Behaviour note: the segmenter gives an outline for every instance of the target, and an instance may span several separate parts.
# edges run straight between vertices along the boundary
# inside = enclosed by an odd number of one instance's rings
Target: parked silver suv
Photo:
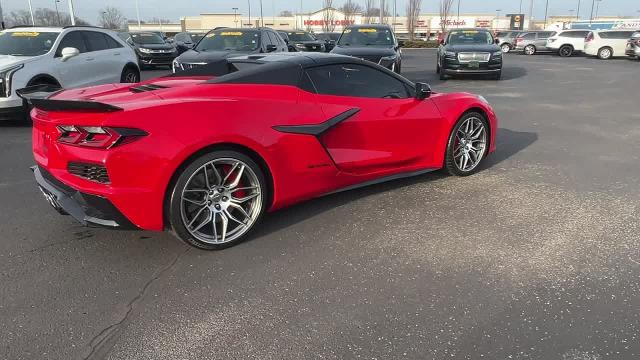
[[[529,32],[525,32],[521,34],[517,37],[515,42],[516,46],[515,50],[523,52],[526,55],[533,55],[539,52],[549,52],[554,50],[547,48],[547,39],[555,35],[557,33],[553,31],[533,31]]]
[[[515,48],[515,40],[523,31],[501,31],[494,36],[499,40],[498,44],[503,52],[503,53],[507,53]]]

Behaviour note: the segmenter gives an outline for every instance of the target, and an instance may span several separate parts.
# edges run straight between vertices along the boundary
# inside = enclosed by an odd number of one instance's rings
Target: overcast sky
[[[142,19],[149,19],[155,17],[161,17],[176,21],[182,16],[196,15],[206,12],[233,12],[232,7],[238,7],[246,16],[248,0],[138,0]],[[127,18],[135,19],[136,15],[135,6],[135,0],[74,0],[75,15],[92,23],[96,23],[99,10],[106,6],[113,6],[121,9]],[[520,5],[520,0],[461,0],[461,12],[494,13],[496,9],[501,9],[503,14],[517,12]],[[640,17],[640,0],[603,0],[600,4],[600,15],[622,15]],[[300,0],[262,0],[265,16],[285,10],[297,11],[300,7]],[[549,15],[559,15],[570,14],[569,10],[575,10],[579,0],[549,0]],[[4,13],[20,9],[28,10],[28,0],[0,0]],[[301,0],[305,11],[321,9],[323,0]],[[423,0],[422,12],[437,12],[439,0]],[[543,18],[546,0],[534,0],[534,14],[536,18]],[[592,0],[581,0],[581,16],[588,18],[590,13]],[[32,0],[34,9],[40,7],[54,8],[54,0]],[[407,0],[396,0],[399,14],[404,15]],[[259,0],[251,0],[252,15],[259,13]],[[58,5],[61,11],[67,11],[68,0],[59,0]],[[530,0],[523,0],[523,11],[528,12]],[[334,6],[343,4],[345,0],[334,0]],[[354,0],[363,6],[365,0]]]

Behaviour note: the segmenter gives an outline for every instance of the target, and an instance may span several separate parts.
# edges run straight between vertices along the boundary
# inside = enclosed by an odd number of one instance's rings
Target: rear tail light
[[[102,127],[96,126],[86,126],[62,125],[57,127],[59,132],[58,142],[65,144],[91,148],[106,149],[133,141],[148,134],[142,130],[129,128]]]
[[[523,41],[523,39],[521,38],[516,38],[515,43],[517,44]]]

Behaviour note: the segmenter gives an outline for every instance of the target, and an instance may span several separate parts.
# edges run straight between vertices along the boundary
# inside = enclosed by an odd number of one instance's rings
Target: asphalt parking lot
[[[329,196],[271,214],[250,241],[220,252],[204,252],[186,246],[167,234],[86,229],[51,209],[37,189],[31,173],[30,128],[13,123],[0,124],[0,323],[0,357],[10,359],[354,359],[530,359],[595,360],[640,358],[640,180],[640,113],[638,109],[638,63],[624,59],[605,62],[582,57],[507,55],[502,81],[472,79],[440,81],[436,77],[434,50],[406,50],[402,72],[411,80],[429,82],[436,91],[468,91],[486,96],[500,116],[497,150],[477,175],[460,179],[436,173]],[[163,74],[165,70],[145,73],[142,78]]]

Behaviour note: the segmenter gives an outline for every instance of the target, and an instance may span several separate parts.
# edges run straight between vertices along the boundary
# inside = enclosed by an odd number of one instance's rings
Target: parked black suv
[[[208,32],[196,45],[196,46],[177,57],[173,63],[173,71],[187,70],[231,57],[238,56],[262,53],[283,52],[289,51],[287,45],[283,39],[273,30],[269,28],[248,29],[240,28],[222,28]]]
[[[174,43],[180,55],[181,54],[186,51],[191,49],[204,37],[204,33],[182,32],[175,35],[173,39],[174,39]]]
[[[129,45],[133,47],[138,58],[140,68],[160,66],[171,66],[172,62],[178,54],[176,48],[171,44],[165,41],[161,36],[154,32],[132,32],[130,33],[120,33],[119,36],[124,39]]]
[[[325,46],[324,42],[317,39],[311,33],[301,30],[295,30],[291,31],[278,31],[278,34],[284,39],[288,46],[289,52],[325,52]]]
[[[456,29],[449,32],[446,37],[442,40],[438,50],[437,63],[437,71],[440,75],[440,80],[445,80],[449,75],[480,74],[492,75],[497,81],[501,78],[503,59],[503,53],[490,31],[482,29]]]
[[[397,73],[401,73],[402,54],[396,38],[390,26],[386,25],[358,25],[347,27],[343,32],[336,45],[330,52],[333,53],[352,56],[376,63],[389,69]]]

